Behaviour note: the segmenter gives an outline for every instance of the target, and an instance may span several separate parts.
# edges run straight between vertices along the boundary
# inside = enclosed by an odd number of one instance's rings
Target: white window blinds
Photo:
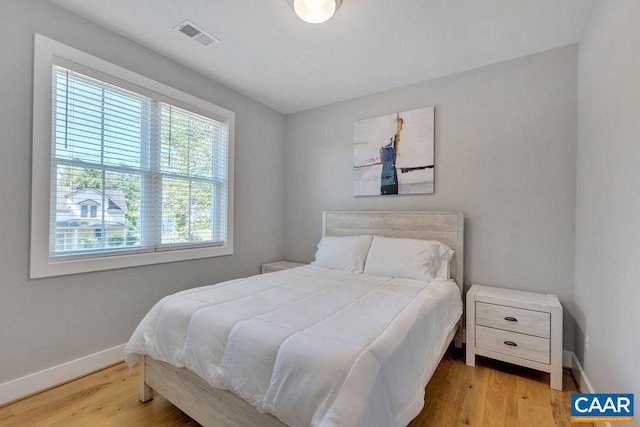
[[[228,125],[225,120],[192,111],[183,105],[175,106],[162,96],[153,97],[144,89],[136,90],[129,85],[55,65],[53,69],[53,102],[49,258],[106,256],[126,252],[159,251],[225,245],[227,237],[229,187],[228,182]]]

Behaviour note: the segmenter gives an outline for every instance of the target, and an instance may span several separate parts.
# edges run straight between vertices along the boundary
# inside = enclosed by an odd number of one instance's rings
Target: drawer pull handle
[[[515,342],[511,341],[504,341],[504,344],[509,345],[507,346],[517,347],[517,344]]]
[[[508,316],[503,319],[510,322],[515,322],[519,321],[515,318],[510,316]]]

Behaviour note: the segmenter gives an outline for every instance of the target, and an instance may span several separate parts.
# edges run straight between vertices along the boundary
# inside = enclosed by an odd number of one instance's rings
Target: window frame
[[[134,72],[48,38],[35,33],[34,63],[32,163],[30,277],[37,278],[139,266],[228,255],[233,254],[233,193],[235,126],[235,113],[206,101]],[[227,172],[227,237],[224,245],[163,248],[153,251],[126,253],[109,252],[65,259],[51,258],[49,254],[49,242],[56,237],[56,228],[50,226],[51,183],[55,180],[55,171],[51,170],[52,141],[53,89],[53,65],[70,66],[80,72],[84,69],[91,72],[90,76],[98,76],[102,80],[176,106],[226,123],[228,127]]]

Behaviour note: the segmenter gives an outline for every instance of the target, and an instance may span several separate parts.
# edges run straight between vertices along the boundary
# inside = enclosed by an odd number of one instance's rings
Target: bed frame
[[[270,414],[263,414],[233,393],[225,390],[215,389],[195,374],[183,368],[176,368],[166,363],[155,360],[148,356],[141,356],[139,397],[143,403],[152,399],[154,390],[160,394],[203,426],[245,427],[282,427],[286,425]],[[462,212],[404,211],[350,211],[346,212],[323,212],[322,236],[374,235],[429,240],[439,240],[455,250],[455,254],[450,264],[450,276],[457,284],[463,297],[463,266],[464,239],[463,232],[464,220]],[[454,339],[456,347],[462,347],[462,320],[460,320],[449,333],[447,343]],[[445,348],[439,358],[444,355]]]

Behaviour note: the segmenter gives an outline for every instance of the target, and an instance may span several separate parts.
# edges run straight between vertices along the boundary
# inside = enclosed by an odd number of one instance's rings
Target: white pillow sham
[[[449,264],[455,251],[439,241],[381,237],[375,236],[371,244],[363,273],[368,274],[391,277],[397,277],[429,281],[436,278],[449,279]]]
[[[372,236],[368,235],[360,236],[328,236],[321,239],[317,247],[315,258],[311,265],[359,273],[363,272],[368,251],[372,241]]]

